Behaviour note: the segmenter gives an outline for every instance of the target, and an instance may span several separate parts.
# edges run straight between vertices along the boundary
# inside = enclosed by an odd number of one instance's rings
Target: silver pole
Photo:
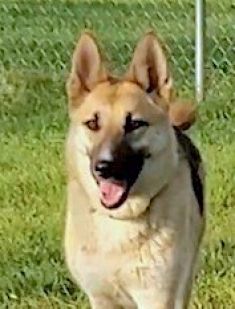
[[[204,0],[195,0],[195,84],[196,100],[199,104],[203,99],[203,95],[204,69]]]

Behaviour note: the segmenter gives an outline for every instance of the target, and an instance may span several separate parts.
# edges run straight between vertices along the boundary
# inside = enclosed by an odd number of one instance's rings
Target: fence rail
[[[93,29],[101,40],[104,48],[110,59],[112,66],[118,71],[122,71],[128,62],[134,45],[139,37],[149,28],[154,28],[166,44],[166,48],[169,56],[177,86],[182,91],[190,94],[194,93],[195,76],[195,4],[193,0],[166,1],[162,0],[157,1],[149,0],[136,1],[132,0],[126,1],[80,1],[76,0],[40,1],[2,1],[0,3],[0,69],[6,71],[16,71],[40,74],[63,74],[67,72],[74,43],[80,31],[85,28]],[[207,1],[206,19],[207,23],[206,44],[205,71],[206,78],[205,85],[208,96],[221,96],[225,90],[230,92],[235,83],[235,4],[231,0],[214,1],[216,0]]]

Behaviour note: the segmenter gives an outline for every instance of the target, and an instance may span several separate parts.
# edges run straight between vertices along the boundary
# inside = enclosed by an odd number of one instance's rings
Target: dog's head
[[[89,197],[93,206],[105,209],[112,216],[122,218],[135,217],[142,213],[150,203],[150,199],[160,191],[169,180],[177,163],[177,155],[176,144],[172,125],[181,126],[185,123],[192,123],[194,119],[194,114],[192,109],[177,108],[177,104],[171,110],[172,92],[172,80],[163,50],[153,33],[146,34],[136,47],[133,58],[128,71],[122,79],[116,79],[110,76],[106,70],[97,43],[89,33],[84,33],[81,37],[74,52],[70,77],[67,86],[71,123],[68,147],[68,159],[71,163],[71,171],[79,180]]]

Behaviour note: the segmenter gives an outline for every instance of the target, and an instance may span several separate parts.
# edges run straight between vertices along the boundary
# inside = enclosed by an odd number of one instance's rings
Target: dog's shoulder
[[[191,176],[192,185],[199,207],[200,213],[203,214],[204,208],[204,191],[203,178],[201,174],[202,164],[202,159],[199,151],[190,138],[184,133],[180,130],[174,127],[174,129],[177,141],[179,145],[180,150],[187,161],[189,165]]]

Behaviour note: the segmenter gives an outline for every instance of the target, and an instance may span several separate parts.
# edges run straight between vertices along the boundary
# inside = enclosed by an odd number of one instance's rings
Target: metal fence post
[[[198,103],[202,101],[203,100],[204,92],[204,38],[204,0],[195,0],[195,92],[196,100]]]

